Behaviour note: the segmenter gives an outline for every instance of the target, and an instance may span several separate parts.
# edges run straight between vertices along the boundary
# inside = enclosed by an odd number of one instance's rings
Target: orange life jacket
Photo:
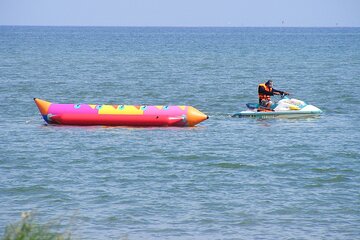
[[[271,96],[266,94],[258,93],[259,100],[262,101],[260,100],[265,100],[269,101],[271,100]],[[273,91],[272,90],[272,88],[270,88],[264,83],[261,84],[260,83],[258,87],[260,88],[261,86],[264,87],[265,90],[269,92]]]

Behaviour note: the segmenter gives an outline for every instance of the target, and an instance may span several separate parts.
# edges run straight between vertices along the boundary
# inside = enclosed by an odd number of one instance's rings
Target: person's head
[[[273,84],[273,81],[271,80],[269,80],[264,84],[270,88],[272,88]]]

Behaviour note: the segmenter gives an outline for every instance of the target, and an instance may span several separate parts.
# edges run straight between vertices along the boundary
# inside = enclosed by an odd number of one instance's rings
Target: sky
[[[332,27],[336,26],[353,27],[360,27],[360,0],[0,0],[0,25],[60,26],[195,26],[261,27],[281,26],[288,27]]]

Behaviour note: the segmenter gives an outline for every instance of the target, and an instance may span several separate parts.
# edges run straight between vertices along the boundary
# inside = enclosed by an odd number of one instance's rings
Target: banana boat
[[[144,105],[140,106],[136,105],[119,105],[85,104],[65,104],[53,103],[37,98],[33,98],[44,120],[49,124],[73,125],[88,126],[94,125],[115,126],[163,127],[171,126],[176,127],[192,127],[205,120],[209,117],[192,106],[148,106]]]

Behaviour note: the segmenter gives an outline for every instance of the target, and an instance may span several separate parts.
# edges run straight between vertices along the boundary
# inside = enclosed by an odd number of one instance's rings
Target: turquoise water
[[[70,230],[77,239],[224,239],[357,239],[360,233],[360,155],[359,151],[360,89],[360,28],[151,28],[41,27],[0,27],[0,94],[2,102],[0,138],[0,234],[6,225],[18,220],[22,211],[34,210],[42,221],[60,221],[65,230]],[[100,103],[166,105],[193,105],[211,118],[194,128],[126,128],[45,126],[33,101],[33,97],[61,103]],[[274,119],[259,120],[228,117],[245,108],[245,103],[257,101],[257,84],[269,78],[273,79],[276,88],[288,91],[295,97],[321,108],[325,113],[320,117],[288,120]]]

